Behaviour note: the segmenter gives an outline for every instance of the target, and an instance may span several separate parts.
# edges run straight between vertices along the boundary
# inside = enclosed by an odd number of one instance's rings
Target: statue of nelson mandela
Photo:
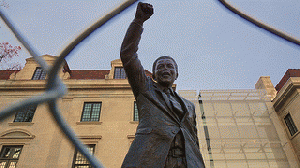
[[[149,4],[139,2],[136,11],[135,18],[128,29],[122,44],[120,55],[123,65],[136,100],[139,113],[139,124],[137,128],[135,138],[122,164],[122,168],[205,168],[202,156],[199,149],[199,144],[197,135],[195,107],[193,103],[181,97],[172,89],[172,85],[178,76],[178,69],[177,64],[173,58],[169,56],[162,56],[156,59],[153,65],[153,74],[152,79],[146,76],[145,72],[137,55],[138,46],[143,29],[143,23],[150,18],[153,13],[153,7]]]

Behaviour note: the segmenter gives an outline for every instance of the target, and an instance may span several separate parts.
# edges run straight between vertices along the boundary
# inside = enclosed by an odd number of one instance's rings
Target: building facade
[[[199,106],[196,110],[199,136],[201,147],[200,147],[207,167],[226,168],[230,168],[234,167],[241,168],[279,168],[298,167],[298,163],[292,148],[288,149],[285,143],[280,136],[286,136],[281,134],[283,129],[282,127],[277,128],[274,126],[280,122],[271,105],[271,101],[265,90],[253,89],[251,90],[203,90],[198,94],[188,91],[181,91],[180,94],[191,100]],[[290,157],[292,154],[293,158]]]
[[[300,95],[299,97],[300,89],[300,69],[288,69],[280,82],[276,85],[275,89],[273,88],[277,92],[276,96],[272,100],[273,106],[284,128],[286,136],[288,137],[287,145],[292,147],[296,153],[298,160],[300,160],[300,137],[299,133],[300,123]]]
[[[299,144],[298,129],[300,125],[299,120],[299,108],[298,86],[300,78],[294,77],[288,79],[277,92],[268,77],[261,77],[253,90],[246,90],[200,91],[200,94],[195,91],[179,91],[180,95],[194,102],[196,107],[198,135],[202,154],[207,167],[223,168],[228,167],[267,167],[274,168],[299,167]],[[111,64],[111,70],[70,70],[66,62],[61,68],[59,75],[68,88],[68,93],[59,100],[59,107],[62,114],[77,135],[88,148],[106,167],[115,168],[120,167],[132,141],[134,140],[136,128],[138,124],[138,112],[135,104],[135,100],[120,60],[113,60]],[[6,119],[0,122],[0,168],[10,168],[15,166],[23,168],[34,168],[49,167],[64,168],[89,167],[89,163],[75,148],[67,139],[56,124],[45,103],[40,105],[27,107]],[[0,71],[0,111],[14,103],[45,92],[45,81],[47,75],[32,58],[27,58],[25,67],[18,71]],[[44,58],[48,64],[52,65],[57,57],[45,55]],[[146,71],[147,76],[151,76],[150,72]]]
[[[63,116],[84,144],[88,145],[92,153],[107,167],[120,167],[125,156],[134,137],[138,121],[137,111],[135,107],[135,100],[129,84],[128,83],[120,60],[115,60],[111,62],[111,70],[70,70],[66,63],[61,69],[59,75],[68,88],[68,94],[59,100],[59,107]],[[6,168],[17,163],[17,167],[28,168],[54,167],[58,168],[75,167],[85,166],[89,164],[60,131],[48,109],[46,104],[41,104],[36,107],[29,107],[19,112],[0,122],[0,168]],[[2,71],[0,76],[0,111],[14,103],[45,92],[45,79],[47,76],[33,58],[27,58],[25,67],[19,71]],[[43,56],[48,64],[53,64],[56,57],[52,56]],[[147,70],[146,75],[151,75]]]

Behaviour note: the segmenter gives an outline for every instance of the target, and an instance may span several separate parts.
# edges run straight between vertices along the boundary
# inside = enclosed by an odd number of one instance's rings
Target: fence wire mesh
[[[100,19],[94,24],[77,37],[61,52],[59,57],[55,62],[53,66],[49,67],[43,58],[39,56],[38,52],[32,47],[32,45],[23,38],[21,34],[19,34],[15,27],[7,16],[5,16],[0,10],[0,16],[7,26],[14,34],[30,54],[36,61],[46,72],[48,76],[46,83],[46,91],[42,94],[28,99],[13,105],[7,108],[0,112],[0,121],[2,121],[16,112],[28,106],[41,104],[42,103],[47,103],[50,111],[63,132],[67,137],[75,146],[90,162],[93,167],[98,168],[104,168],[103,164],[89,152],[83,144],[77,139],[75,134],[72,128],[68,126],[68,125],[64,118],[61,116],[60,111],[57,106],[57,100],[62,97],[67,93],[67,88],[59,78],[58,75],[58,71],[64,60],[69,54],[76,46],[78,44],[84,40],[94,31],[102,26],[111,19],[115,16],[123,11],[127,8],[134,4],[138,0],[127,0],[118,7]],[[240,16],[244,19],[254,24],[259,27],[264,29],[275,35],[295,44],[299,46],[300,44],[299,40],[289,36],[288,35],[262,23],[256,20],[249,16],[244,14],[229,4],[224,0],[217,0],[222,4],[229,10],[234,13]]]
[[[72,128],[68,125],[66,121],[62,116],[58,107],[57,108],[57,103],[58,99],[62,97],[68,92],[66,87],[58,76],[59,68],[69,54],[76,46],[78,44],[84,40],[94,31],[102,26],[115,16],[117,15],[135,3],[138,0],[127,0],[118,7],[100,19],[87,29],[81,34],[61,52],[59,56],[56,60],[53,66],[48,66],[44,59],[41,57],[39,55],[27,41],[18,32],[15,27],[5,14],[0,11],[0,16],[7,26],[14,34],[16,37],[29,52],[34,58],[39,65],[47,72],[48,78],[46,81],[46,91],[42,94],[28,99],[13,105],[7,108],[0,112],[0,121],[2,121],[16,112],[28,106],[41,104],[42,103],[47,103],[48,107],[54,118],[57,123],[63,132],[67,137],[84,156],[89,160],[91,165],[95,168],[104,168],[103,164],[89,152],[84,144],[77,138],[75,133]]]

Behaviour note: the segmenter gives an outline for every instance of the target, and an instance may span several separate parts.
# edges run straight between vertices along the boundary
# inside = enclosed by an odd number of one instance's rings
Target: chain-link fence
[[[0,121],[2,121],[6,118],[14,114],[25,107],[33,105],[37,105],[43,103],[47,103],[49,110],[52,114],[61,129],[67,137],[84,156],[90,161],[91,165],[95,168],[104,168],[103,164],[89,152],[76,136],[72,128],[68,126],[67,122],[65,120],[62,116],[58,107],[57,106],[57,100],[66,94],[67,90],[66,87],[58,76],[59,68],[62,64],[64,60],[69,54],[76,46],[78,44],[88,37],[92,32],[99,28],[112,18],[117,15],[136,2],[138,0],[127,0],[122,4],[118,7],[100,19],[94,24],[77,37],[62,51],[53,66],[49,67],[43,58],[39,57],[37,53],[15,28],[15,27],[5,15],[0,11],[0,15],[3,20],[9,29],[13,32],[16,37],[29,52],[33,56],[36,61],[48,75],[48,79],[46,81],[46,91],[42,94],[28,99],[13,105],[3,110],[0,114]]]
[[[57,100],[66,94],[67,89],[58,76],[58,71],[64,60],[69,54],[76,46],[78,44],[88,37],[92,32],[99,28],[112,18],[136,2],[138,0],[127,0],[122,4],[114,10],[98,20],[97,22],[87,29],[80,35],[62,51],[60,55],[55,62],[53,66],[49,67],[43,58],[38,56],[37,52],[33,49],[29,43],[20,35],[13,25],[5,15],[0,11],[0,16],[3,20],[9,29],[13,32],[16,37],[29,52],[33,56],[36,61],[46,72],[48,76],[46,83],[46,92],[38,96],[32,97],[7,108],[0,112],[0,121],[2,121],[6,118],[14,114],[25,107],[33,105],[37,105],[43,103],[47,103],[50,111],[54,117],[57,123],[61,128],[61,129],[68,138],[75,146],[90,162],[92,166],[96,168],[100,168],[104,167],[102,163],[92,155],[90,153],[82,143],[77,139],[75,134],[71,127],[70,128],[65,120],[61,115],[60,111],[57,106]],[[250,22],[261,28],[263,28],[271,33],[284,39],[297,45],[300,45],[300,42],[296,39],[287,35],[252,18],[244,14],[235,8],[234,8],[224,0],[219,0],[227,9],[240,16]]]

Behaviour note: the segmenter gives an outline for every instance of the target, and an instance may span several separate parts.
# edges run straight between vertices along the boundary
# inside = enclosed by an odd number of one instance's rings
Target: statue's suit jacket
[[[142,27],[133,22],[128,30],[121,47],[121,59],[129,81],[136,99],[136,101],[139,113],[139,124],[136,131],[135,138],[123,162],[122,167],[125,168],[141,168],[145,167],[150,168],[163,168],[173,139],[178,132],[182,131],[184,139],[187,168],[203,168],[204,166],[202,156],[199,150],[199,144],[197,135],[195,107],[193,103],[181,97],[174,92],[175,96],[180,100],[180,103],[184,112],[184,117],[180,120],[172,110],[170,103],[160,85],[154,82],[151,78],[146,76],[145,72],[136,53],[138,44],[142,31]]]

